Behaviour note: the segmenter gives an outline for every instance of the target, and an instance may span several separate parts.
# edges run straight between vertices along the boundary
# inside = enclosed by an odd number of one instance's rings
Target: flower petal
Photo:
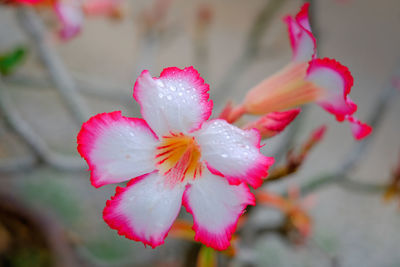
[[[152,78],[147,70],[143,71],[136,81],[134,88],[134,97],[141,107],[141,112],[143,117],[159,137],[169,134],[171,132],[176,132],[187,133],[199,127],[201,123],[210,117],[212,109],[212,101],[208,101],[209,96],[207,92],[209,87],[199,75],[199,74],[193,67],[189,67],[182,70],[178,68],[172,67],[164,69],[159,78]]]
[[[245,182],[256,188],[262,184],[262,179],[267,177],[269,166],[273,164],[273,158],[267,157],[260,153],[260,135],[258,131],[254,129],[248,130],[243,130],[232,125],[221,119],[204,122],[200,130],[194,133],[197,142],[201,149],[202,157],[207,163],[209,168],[213,173],[224,175],[230,183],[237,184]]]
[[[372,127],[365,123],[363,123],[355,117],[353,116],[346,116],[346,118],[345,118],[350,124],[351,130],[355,139],[358,140],[360,140],[368,136],[372,131]]]
[[[85,14],[90,15],[113,15],[114,11],[115,13],[121,5],[122,0],[84,0],[82,6],[85,13]]]
[[[310,81],[322,89],[323,89],[324,93],[317,102],[322,108],[335,115],[337,120],[342,121],[345,115],[352,115],[357,109],[357,105],[352,102],[348,95],[350,92],[353,85],[353,78],[348,68],[342,65],[334,59],[325,58],[321,59],[312,60],[307,71],[306,80]]]
[[[43,0],[14,0],[14,2],[22,4],[34,5],[37,4]],[[12,1],[11,2],[12,4]]]
[[[59,32],[60,37],[64,40],[67,40],[77,35],[80,31],[83,24],[84,18],[83,13],[81,7],[78,2],[62,1],[57,1],[54,6],[54,9],[62,26]]]
[[[267,78],[250,90],[246,95],[243,105],[246,113],[257,115],[262,115],[273,112],[282,111],[303,105],[317,100],[325,92],[311,82],[304,80],[309,66],[308,62],[296,63],[291,62],[284,68],[273,75]]]
[[[130,239],[143,242],[145,245],[149,245],[154,248],[162,244],[179,212],[181,207],[183,193],[185,189],[184,183],[171,188],[165,181],[163,177],[157,171],[153,173],[131,180],[125,188],[117,187],[115,196],[108,200],[105,208],[103,212],[103,217],[107,224],[113,229],[118,230],[118,234],[122,235]]]
[[[300,108],[293,109],[279,112],[272,112],[265,115],[256,121],[250,122],[242,128],[246,129],[250,129],[255,128],[260,132],[262,139],[272,137],[282,132],[297,116],[301,110]]]
[[[154,159],[156,146],[159,141],[143,119],[129,118],[122,116],[120,110],[115,112],[99,114],[93,117],[83,124],[77,138],[78,150],[80,154],[88,163],[91,174],[91,181],[93,186],[98,187],[102,186],[106,184],[121,182],[150,172],[155,169],[155,164]]]
[[[306,62],[316,57],[316,40],[312,33],[309,21],[308,14],[309,3],[305,3],[302,7],[300,11],[295,18],[287,15],[284,19],[288,27],[289,37],[291,45],[293,52],[293,56],[292,60],[296,62]]]
[[[186,190],[183,197],[183,204],[187,210],[193,215],[194,223],[193,228],[195,232],[195,240],[203,243],[218,250],[223,250],[229,247],[231,238],[236,228],[238,220],[247,205],[255,205],[255,200],[254,195],[250,192],[248,187],[244,184],[234,185],[230,185],[225,178],[211,174],[208,170],[204,170],[202,177],[194,181]]]

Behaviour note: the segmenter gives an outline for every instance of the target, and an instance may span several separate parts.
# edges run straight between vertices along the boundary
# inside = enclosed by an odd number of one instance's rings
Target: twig
[[[340,186],[344,189],[358,192],[363,193],[369,193],[374,194],[372,193],[377,193],[379,194],[384,192],[387,188],[387,186],[382,184],[376,184],[359,181],[346,177],[342,182],[337,184]]]
[[[31,8],[22,6],[17,8],[17,18],[22,28],[28,35],[36,47],[39,57],[49,73],[51,78],[55,85],[70,111],[79,123],[83,123],[88,119],[90,114],[84,101],[79,95],[74,82],[60,58],[50,43],[46,35],[46,32],[43,24],[41,20]]]
[[[277,164],[286,154],[293,146],[295,142],[297,134],[300,132],[301,128],[306,117],[308,108],[307,106],[303,106],[302,111],[299,115],[291,124],[287,129],[287,131],[285,134],[284,139],[276,151],[273,156],[275,160]]]
[[[8,173],[12,172],[23,171],[29,169],[30,169],[35,166],[37,162],[37,158],[33,155],[27,155],[23,156],[14,158],[8,158],[0,160],[0,173]]]
[[[298,132],[300,132],[302,126],[307,113],[308,107],[303,105],[302,110],[300,115],[292,124],[288,129],[285,138],[275,153],[274,157],[276,162],[279,162],[285,154],[293,145]],[[311,0],[306,0],[302,2],[310,2],[309,13],[309,17],[310,23],[314,37],[316,38],[319,36],[317,27],[316,22],[315,9],[316,11],[315,1]]]
[[[230,89],[232,91],[229,93],[233,93],[234,89],[232,89],[237,80],[241,75],[247,68],[251,61],[253,61],[257,56],[259,52],[260,48],[260,42],[266,29],[270,26],[271,22],[274,17],[275,13],[282,7],[286,0],[270,0],[264,7],[257,16],[254,22],[247,39],[244,49],[242,53],[231,66],[225,74],[219,87],[216,94],[214,94],[213,98],[216,103],[220,102],[221,98],[226,96],[226,90]]]
[[[196,19],[194,29],[193,42],[194,64],[199,71],[203,77],[208,77],[209,50],[208,43],[209,31],[213,15],[212,9],[210,5],[203,4],[199,6],[198,5],[197,10]]]
[[[101,78],[88,76],[87,74],[75,72],[71,72],[71,73],[78,85],[78,90],[87,95],[91,96],[95,96],[101,98],[118,102],[129,103],[133,100],[132,96],[133,85],[126,84],[120,86],[116,86],[112,81],[105,81]]]
[[[62,170],[83,170],[85,166],[83,163],[83,161],[76,157],[68,156],[52,152],[42,138],[34,132],[27,122],[20,116],[19,112],[15,109],[11,99],[2,83],[0,81],[0,111],[4,116],[7,122],[11,127],[24,141],[34,152],[41,160],[53,167]]]
[[[71,72],[78,86],[77,89],[82,93],[91,96],[112,101],[127,103],[131,100],[127,96],[131,95],[131,88],[129,91],[130,86],[124,86],[119,88],[114,85],[110,81],[106,82],[94,77],[89,77],[85,74]],[[43,89],[52,88],[53,84],[49,81],[43,78],[32,75],[22,73],[18,73],[3,78],[3,81],[8,84],[23,86],[28,86],[32,88],[40,90]],[[123,89],[127,93],[122,93]]]
[[[392,84],[392,78],[389,83],[381,92],[378,97],[378,99],[375,103],[374,107],[371,109],[371,113],[367,121],[375,130],[369,137],[357,143],[340,165],[331,174],[323,175],[308,182],[301,187],[301,192],[305,194],[320,188],[320,187],[335,183],[346,179],[346,174],[353,170],[358,163],[366,153],[365,152],[369,145],[372,141],[375,134],[378,129],[380,124],[390,105],[390,101],[394,98],[397,88]],[[400,65],[399,65],[393,76],[395,78],[400,77]]]
[[[157,61],[157,54],[160,50],[159,37],[156,32],[149,32],[140,38],[138,46],[138,51],[141,51],[137,54],[133,76],[133,77],[137,78],[145,68],[150,71],[154,71]]]

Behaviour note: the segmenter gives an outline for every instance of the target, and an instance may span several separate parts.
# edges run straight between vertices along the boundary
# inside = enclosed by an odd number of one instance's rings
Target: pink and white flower
[[[247,124],[242,128],[246,129],[250,129],[254,128],[260,131],[261,139],[270,138],[280,133],[297,117],[300,112],[300,107],[295,109],[288,110],[286,111],[269,113],[263,116],[259,119],[255,121],[251,122]]]
[[[164,69],[159,78],[152,78],[148,71],[143,71],[135,83],[133,96],[140,105],[143,119],[123,117],[120,111],[98,114],[83,125],[77,139],[79,152],[87,161],[91,174],[92,185],[96,187],[130,180],[125,188],[117,187],[115,196],[108,200],[103,213],[104,220],[121,235],[154,247],[163,244],[166,236],[180,210],[182,204],[193,216],[194,222],[195,240],[219,250],[226,249],[237,224],[238,219],[247,205],[255,205],[255,200],[246,183],[256,188],[260,185],[267,172],[274,159],[260,154],[260,134],[256,129],[242,130],[220,119],[206,121],[211,116],[212,104],[208,94],[209,87],[193,67],[180,69],[173,67]]]
[[[288,16],[284,19],[288,27],[289,37],[293,53],[292,60],[289,64],[280,71],[264,80],[253,88],[248,92],[242,105],[235,110],[234,114],[238,115],[245,113],[255,114],[260,115],[292,108],[296,107],[312,102],[316,103],[328,112],[334,115],[338,121],[346,120],[350,123],[353,134],[356,139],[361,139],[368,135],[371,131],[371,127],[361,122],[353,116],[358,106],[350,99],[349,94],[353,85],[353,78],[348,68],[342,65],[334,59],[325,58],[321,59],[317,58],[316,40],[312,33],[308,17],[308,11],[309,3],[305,3],[296,17]]]
[[[76,36],[80,33],[84,23],[85,15],[104,15],[117,18],[120,13],[121,4],[122,0],[52,0],[48,1],[42,0],[9,0],[10,3],[26,5],[33,5],[39,7],[48,7],[52,8],[60,24],[58,34],[61,39],[65,41],[70,39]]]
[[[79,34],[83,25],[84,21],[84,16],[80,1],[58,1],[54,3],[54,10],[60,23],[60,29],[58,33],[62,40],[68,40],[74,37]]]

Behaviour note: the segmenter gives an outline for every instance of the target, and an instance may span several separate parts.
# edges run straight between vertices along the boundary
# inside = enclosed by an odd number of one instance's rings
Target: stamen
[[[193,137],[187,136],[181,133],[170,133],[170,135],[163,137],[161,145],[157,147],[157,152],[156,157],[158,169],[165,175],[168,181],[172,184],[185,181],[187,179],[194,179],[199,176],[201,176],[202,170],[202,165],[200,161],[201,155],[200,148]]]

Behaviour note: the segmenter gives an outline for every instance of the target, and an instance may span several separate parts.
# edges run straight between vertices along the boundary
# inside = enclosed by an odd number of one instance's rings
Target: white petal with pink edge
[[[134,88],[134,97],[141,107],[141,112],[143,117],[158,136],[168,135],[170,132],[181,133],[187,133],[199,127],[201,123],[210,117],[212,109],[212,101],[208,101],[209,96],[207,92],[209,87],[200,76],[198,72],[193,67],[189,67],[182,70],[178,68],[172,67],[164,69],[159,78],[152,78],[148,71],[143,71],[136,81]]]
[[[309,4],[307,3],[302,6],[300,11],[295,18],[288,16],[284,18],[288,28],[289,36],[290,41],[293,52],[292,60],[296,62],[307,62],[312,59],[316,57],[316,40],[312,33],[308,17],[308,12]]]
[[[172,187],[164,181],[166,179],[157,172],[156,172],[134,179],[124,188],[118,187],[115,196],[108,200],[105,208],[103,212],[103,218],[110,227],[118,231],[119,234],[136,241],[140,241],[154,248],[164,243],[164,240],[168,233],[181,208],[183,193],[185,189],[185,184],[180,184]]]
[[[353,136],[356,140],[360,140],[368,136],[372,131],[372,127],[367,124],[360,121],[360,120],[353,116],[346,116],[345,118],[350,124],[350,126]]]
[[[229,247],[231,238],[236,228],[238,219],[243,212],[247,205],[255,205],[255,200],[254,195],[250,192],[248,187],[244,184],[234,185],[230,185],[225,178],[213,174],[205,170],[201,178],[195,180],[187,189],[184,194],[183,200],[183,204],[186,208],[193,216],[194,224],[193,228],[195,232],[195,240],[201,242],[206,245],[218,250],[223,250]]]
[[[352,102],[348,95],[350,92],[353,85],[353,78],[348,68],[342,65],[334,59],[325,58],[321,59],[312,60],[307,71],[306,80],[313,82],[316,85],[324,92],[317,102],[321,107],[336,116],[337,120],[342,121],[345,115],[352,115],[357,109],[357,105]]]
[[[122,116],[120,110],[115,112],[99,114],[93,117],[83,124],[77,138],[78,146],[78,150],[82,157],[86,159],[91,173],[91,181],[93,186],[98,187],[108,184],[121,182],[153,171],[155,168],[154,156],[158,140],[145,121],[141,119],[129,118]]]
[[[243,130],[226,122],[225,120],[217,119],[203,123],[202,128],[194,133],[195,138],[201,149],[202,159],[206,161],[208,166],[211,171],[216,174],[220,173],[226,177],[230,183],[237,184],[245,182],[256,188],[262,184],[262,180],[267,176],[269,166],[273,164],[273,158],[266,157],[260,153],[260,135],[258,131],[254,129],[248,130]]]

